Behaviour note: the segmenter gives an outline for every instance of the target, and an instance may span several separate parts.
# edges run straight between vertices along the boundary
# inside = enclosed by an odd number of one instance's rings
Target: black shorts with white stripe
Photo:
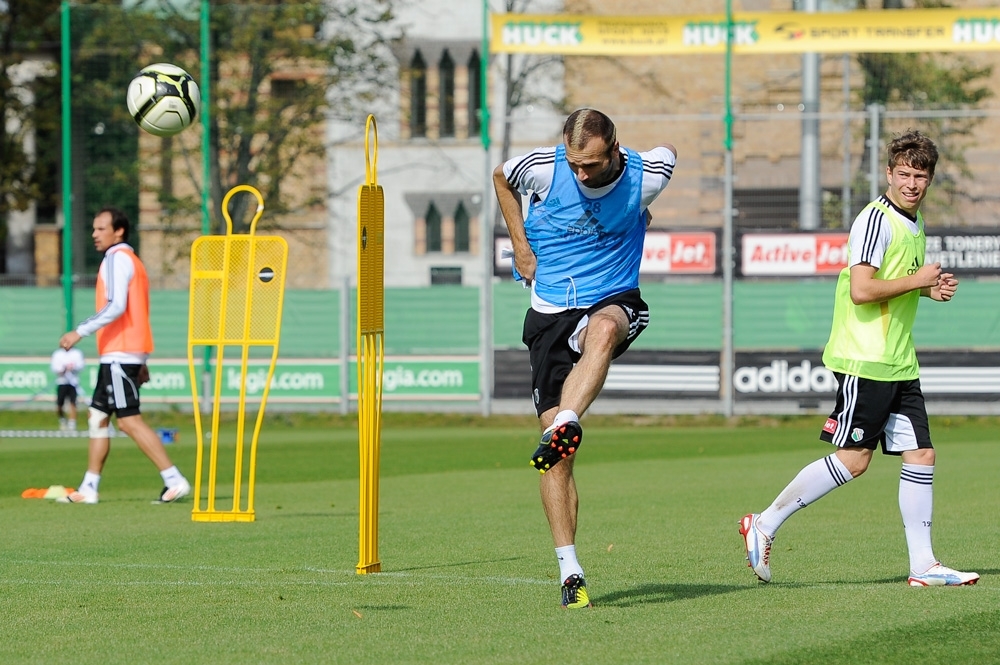
[[[884,454],[897,455],[910,450],[933,448],[923,394],[918,379],[902,381],[878,381],[834,372],[838,382],[836,405],[821,432],[820,439],[842,448],[857,447],[873,450],[880,445]]]
[[[92,400],[91,407],[109,415],[113,414],[120,418],[140,414],[139,383],[136,378],[143,365],[139,364],[120,364],[115,362],[109,364],[101,362]]]
[[[559,405],[563,383],[581,354],[571,348],[570,339],[577,331],[583,318],[609,306],[618,306],[627,316],[629,323],[628,337],[613,350],[612,358],[616,358],[623,354],[643,330],[648,326],[649,318],[648,306],[642,298],[639,289],[632,289],[604,299],[587,309],[573,309],[555,313],[541,313],[530,308],[525,316],[522,340],[529,350],[532,381],[532,393],[537,415]]]

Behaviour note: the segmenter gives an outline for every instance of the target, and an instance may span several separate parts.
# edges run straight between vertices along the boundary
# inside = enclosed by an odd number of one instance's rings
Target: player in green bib
[[[909,553],[909,586],[967,586],[978,582],[979,574],[944,567],[933,554],[931,538],[935,452],[931,442],[912,331],[920,296],[943,302],[950,301],[959,286],[953,274],[943,272],[939,263],[925,265],[924,221],[919,208],[933,179],[938,153],[933,141],[918,131],[909,131],[888,143],[887,193],[867,205],[855,219],[850,232],[847,267],[842,270],[837,281],[832,329],[822,359],[838,380],[836,405],[819,438],[838,447],[832,454],[804,467],[764,512],[747,514],[740,523],[749,566],[763,583],[771,581],[770,554],[776,532],[789,516],[864,473],[879,445],[884,454],[902,456],[898,499]]]

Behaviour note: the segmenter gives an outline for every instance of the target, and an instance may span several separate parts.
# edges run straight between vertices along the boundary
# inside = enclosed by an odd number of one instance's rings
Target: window
[[[454,214],[454,251],[457,253],[468,253],[470,250],[470,219],[463,203],[459,202]]]
[[[426,252],[442,252],[442,220],[441,215],[434,203],[430,203],[425,217],[426,229]]]
[[[474,50],[468,62],[468,108],[469,116],[468,120],[469,134],[469,138],[473,138],[480,133],[481,125],[481,79],[480,58],[477,52]]]
[[[462,270],[461,266],[439,266],[430,268],[431,285],[462,285]]]
[[[271,82],[271,93],[273,98],[286,103],[292,103],[297,100],[301,93],[304,81],[290,78],[274,78]]]
[[[455,64],[446,48],[439,63],[439,111],[440,115],[439,136],[444,137],[455,137]]]
[[[426,117],[427,95],[427,66],[419,50],[417,49],[410,64],[410,133],[412,137],[425,137],[427,128]]]

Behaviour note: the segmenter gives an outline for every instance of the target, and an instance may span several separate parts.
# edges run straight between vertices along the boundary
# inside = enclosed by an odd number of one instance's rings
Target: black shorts
[[[61,384],[57,386],[56,402],[58,407],[62,408],[67,401],[75,406],[77,399],[77,391],[75,386],[68,384]]]
[[[834,372],[838,382],[836,406],[821,432],[820,439],[842,448],[857,447],[873,450],[880,444],[884,454],[898,455],[905,451],[933,448],[930,437],[928,419],[919,380],[895,381],[877,381]]]
[[[137,364],[101,363],[93,396],[91,407],[109,415],[113,414],[120,418],[140,414],[139,385],[135,378],[143,365]]]
[[[529,308],[525,316],[522,340],[529,350],[533,399],[537,416],[560,404],[563,382],[582,355],[571,348],[569,341],[582,319],[610,305],[617,305],[626,313],[630,324],[628,337],[614,349],[613,358],[619,358],[648,324],[648,305],[642,300],[639,289],[633,289],[607,298],[586,309],[573,309],[551,314],[541,313]]]

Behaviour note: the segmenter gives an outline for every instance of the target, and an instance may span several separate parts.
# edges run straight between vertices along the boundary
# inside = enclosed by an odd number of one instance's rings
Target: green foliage
[[[276,3],[266,6],[234,3],[212,7],[212,128],[213,150],[220,157],[214,164],[212,198],[218,203],[230,187],[251,182],[262,192],[269,209],[280,213],[288,208],[282,196],[282,185],[301,159],[324,156],[322,121],[328,116],[362,121],[366,106],[384,90],[390,59],[385,24],[392,20],[391,2],[384,0],[370,3],[342,0],[335,2]],[[241,222],[250,199],[240,196],[232,201],[233,222]]]
[[[37,125],[33,115],[33,108],[25,94],[27,87],[34,93],[36,88],[42,87],[47,76],[25,76],[18,71],[25,67],[25,61],[43,59],[51,55],[45,45],[57,40],[58,21],[51,20],[59,5],[58,0],[7,0],[0,14],[0,116],[5,122],[5,130],[0,136],[0,272],[4,272],[7,219],[8,213],[15,210],[24,210],[39,197],[39,172],[24,150],[25,132]]]
[[[355,119],[386,84],[384,77],[391,60],[387,24],[392,20],[391,1],[337,0],[333,2],[257,3],[247,2],[211,3],[211,38],[212,198],[217,205],[230,186],[251,182],[261,189],[271,210],[283,211],[282,185],[302,159],[324,153],[322,122],[328,114]],[[126,110],[124,91],[140,66],[161,61],[179,64],[200,80],[201,32],[198,0],[146,0],[127,2],[101,0],[70,4],[71,32],[73,167],[83,177],[74,177],[76,255],[87,257],[76,269],[92,269],[101,259],[86,242],[92,215],[103,205],[116,205],[138,220],[140,161],[150,158],[139,153],[139,131]],[[38,103],[28,110],[13,92],[8,69],[42,44],[50,48],[49,58],[58,62],[59,0],[22,0],[5,3],[9,10],[0,14],[0,113],[31,119],[39,130],[39,173],[35,173],[23,155],[21,134],[9,133],[0,138],[0,247],[7,207],[22,208],[45,193],[39,204],[54,217],[60,110],[59,76],[38,83]],[[158,179],[141,185],[156,192],[165,213],[159,222],[168,227],[176,221],[196,217],[201,206],[200,145],[193,151],[177,139],[162,138],[158,164],[143,164],[143,172],[158,174]],[[236,198],[233,220],[240,220],[247,201]],[[216,204],[213,209],[217,224],[222,221]],[[188,165],[185,170],[176,169],[176,162]],[[191,196],[177,193],[194,190]]]
[[[907,53],[860,53],[857,58],[865,77],[861,100],[866,108],[873,103],[891,110],[972,110],[995,94],[988,86],[993,70],[993,64],[979,65],[960,54],[911,52]],[[925,209],[938,208],[946,211],[954,207],[956,200],[965,196],[961,181],[973,177],[964,155],[965,149],[975,143],[974,132],[982,119],[973,117],[924,117],[919,122],[919,128],[934,140],[938,147],[940,158],[934,186],[929,192]],[[930,9],[952,6],[940,0],[918,0],[917,7]],[[860,172],[867,173],[867,154]],[[884,160],[884,152],[880,150],[879,157]]]

